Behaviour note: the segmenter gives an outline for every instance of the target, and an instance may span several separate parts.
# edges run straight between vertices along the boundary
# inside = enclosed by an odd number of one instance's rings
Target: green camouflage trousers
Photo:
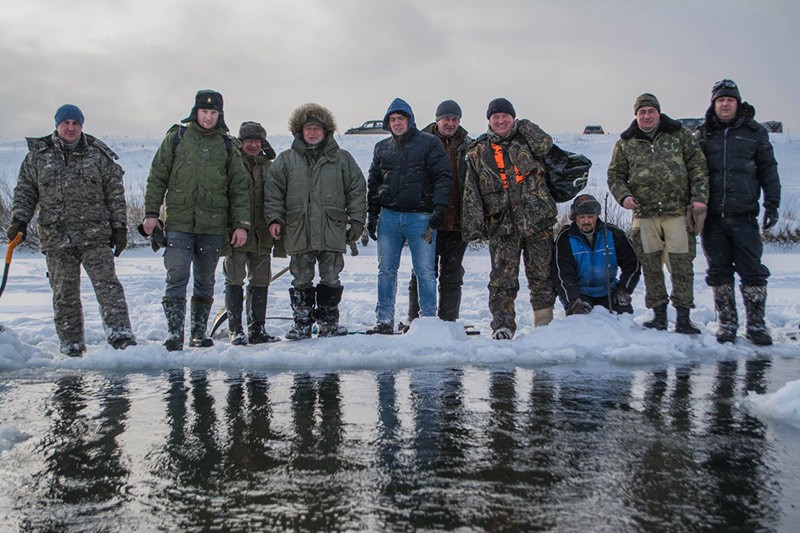
[[[645,284],[645,304],[647,308],[654,308],[666,304],[671,300],[674,307],[684,307],[693,308],[693,282],[694,278],[693,261],[696,255],[696,237],[687,231],[687,236],[689,247],[689,253],[669,253],[667,266],[671,276],[672,292],[668,298],[665,282],[663,251],[644,254],[641,235],[638,228],[633,228],[631,238],[635,253],[642,265]]]
[[[491,269],[489,285],[489,309],[493,318],[491,325],[493,331],[503,327],[508,328],[513,332],[516,328],[514,303],[519,290],[520,254],[524,265],[533,310],[552,308],[555,301],[555,294],[551,272],[551,262],[553,246],[553,230],[545,230],[525,239],[517,235],[490,239],[489,246],[491,261]]]
[[[46,260],[50,284],[53,291],[53,304],[55,328],[61,343],[80,345],[84,344],[84,324],[80,292],[80,271],[81,265],[85,269],[93,286],[96,298],[100,306],[101,316],[109,341],[133,337],[129,315],[123,288],[116,275],[113,252],[109,246],[89,246],[81,248],[74,247],[51,250],[46,253]]]
[[[271,277],[271,258],[269,253],[263,254],[258,254],[253,252],[239,251],[233,250],[230,254],[225,257],[223,263],[223,269],[226,285],[242,286],[246,275],[249,287],[268,287]]]
[[[332,287],[339,287],[341,284],[339,279],[339,275],[342,271],[344,266],[343,252],[325,251],[313,251],[308,253],[294,254],[290,256],[290,272],[293,278],[292,285],[295,289],[300,289],[312,287],[315,271],[315,265],[318,264],[320,283]]]

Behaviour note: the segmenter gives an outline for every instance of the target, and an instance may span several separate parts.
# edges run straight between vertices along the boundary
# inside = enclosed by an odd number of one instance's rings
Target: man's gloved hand
[[[367,230],[369,235],[372,240],[377,241],[377,235],[376,235],[378,220],[378,215],[369,215],[367,223]]]
[[[566,316],[581,314],[581,315],[590,313],[593,307],[589,303],[584,301],[580,298],[576,298],[571,302],[569,304],[566,311]]]
[[[346,241],[349,243],[356,242],[363,232],[364,226],[361,222],[354,221],[350,221],[349,226],[347,230],[346,237]]]
[[[764,212],[762,229],[765,230],[772,228],[779,221],[779,216],[778,209],[774,207],[766,207]]]
[[[22,241],[26,240],[27,232],[27,223],[14,218],[7,229],[7,236],[9,242],[13,240],[20,231],[23,234]]]
[[[632,301],[631,294],[625,289],[619,286],[616,290],[616,298],[617,302],[620,306],[624,306],[626,307],[631,305]]]
[[[444,222],[446,206],[442,205],[436,205],[429,221],[429,227],[437,230],[442,228]]]
[[[127,236],[127,228],[117,228],[112,230],[110,244],[113,249],[114,256],[119,257],[124,249],[126,248],[128,239]]]

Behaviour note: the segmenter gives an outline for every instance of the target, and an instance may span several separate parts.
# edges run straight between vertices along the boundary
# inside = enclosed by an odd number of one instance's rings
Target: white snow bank
[[[788,424],[800,429],[800,380],[789,382],[774,393],[758,394],[749,390],[743,404],[757,416]]]

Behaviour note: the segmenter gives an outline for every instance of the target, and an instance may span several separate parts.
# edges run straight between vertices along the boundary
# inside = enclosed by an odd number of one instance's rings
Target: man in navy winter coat
[[[575,199],[570,209],[570,219],[572,223],[562,228],[556,239],[553,257],[553,277],[559,297],[564,305],[567,315],[588,314],[594,305],[600,305],[618,313],[632,313],[631,294],[639,281],[640,265],[630,241],[625,233],[617,227],[602,221],[599,217],[601,210],[599,202],[590,194],[582,194]]]

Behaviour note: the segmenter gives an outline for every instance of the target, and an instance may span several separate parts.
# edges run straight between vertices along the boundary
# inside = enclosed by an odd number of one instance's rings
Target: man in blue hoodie
[[[376,308],[376,325],[368,333],[393,334],[398,269],[404,244],[408,244],[418,282],[420,317],[434,317],[437,311],[435,261],[436,230],[443,224],[452,186],[452,171],[450,162],[441,142],[432,134],[419,131],[416,126],[413,112],[409,104],[399,97],[392,101],[384,117],[384,129],[391,133],[391,137],[377,143],[368,176],[368,216],[367,229],[371,238],[377,241],[379,266],[378,281],[378,302]]]

